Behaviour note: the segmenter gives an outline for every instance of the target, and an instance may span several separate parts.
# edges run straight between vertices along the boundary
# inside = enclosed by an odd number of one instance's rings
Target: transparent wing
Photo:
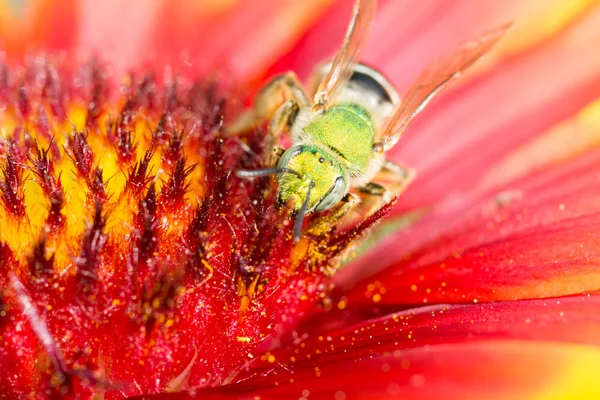
[[[456,51],[433,62],[417,79],[402,98],[401,102],[388,121],[382,135],[381,142],[385,151],[391,149],[397,142],[408,125],[446,85],[490,51],[497,42],[504,34],[511,24],[507,24],[488,32],[475,40],[463,43]]]
[[[332,63],[331,68],[318,87],[314,96],[315,108],[317,111],[324,110],[337,89],[351,77],[354,67],[358,60],[360,51],[365,40],[367,31],[374,14],[376,4],[376,0],[356,0],[354,5],[352,18],[349,25],[342,45],[335,57]]]

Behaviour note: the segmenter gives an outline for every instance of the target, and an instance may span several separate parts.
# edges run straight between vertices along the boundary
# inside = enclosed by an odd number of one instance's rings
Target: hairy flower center
[[[139,78],[133,75],[123,87],[115,87],[103,66],[94,61],[79,65],[34,59],[23,68],[0,67],[0,287],[3,291],[0,321],[0,356],[19,365],[11,382],[16,393],[41,392],[141,394],[231,383],[257,359],[275,362],[267,351],[272,342],[322,302],[329,286],[327,277],[335,266],[334,258],[348,246],[350,240],[382,216],[382,212],[349,231],[305,238],[295,246],[291,236],[292,222],[276,211],[273,202],[274,184],[267,179],[239,180],[230,172],[236,169],[261,167],[261,130],[244,137],[225,138],[221,133],[230,111],[227,92],[214,79],[192,82],[147,74]]]

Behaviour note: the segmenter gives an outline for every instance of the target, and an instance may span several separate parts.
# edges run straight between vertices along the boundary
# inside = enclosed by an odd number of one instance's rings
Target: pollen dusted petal
[[[321,314],[299,326],[295,337],[286,337],[284,347],[272,353],[284,359],[283,354],[294,353],[296,361],[317,363],[313,355],[318,348],[325,355],[321,357],[323,362],[344,358],[347,351],[354,349],[362,355],[380,353],[400,349],[425,347],[429,345],[451,342],[467,342],[475,340],[508,339],[575,343],[585,345],[600,345],[600,318],[595,311],[600,303],[600,296],[596,294],[560,298],[529,300],[463,305],[441,305],[423,306],[390,313],[395,307],[375,306],[368,309],[352,306],[350,302],[342,309],[335,307],[333,312]],[[301,343],[297,337],[306,337]]]
[[[600,396],[594,373],[590,366],[600,362],[600,352],[597,347],[566,344],[492,340],[488,341],[456,344],[450,343],[392,353],[360,358],[346,362],[332,363],[280,372],[278,374],[241,383],[233,386],[198,392],[205,398],[234,398],[258,396],[262,398],[312,398],[355,399],[460,399],[471,398],[497,400],[542,398],[547,399],[594,399]],[[149,397],[153,399],[186,399],[195,397],[180,394]],[[485,366],[478,369],[472,366]]]
[[[596,310],[600,304],[599,296],[579,296],[569,298],[461,306],[434,306],[411,309],[380,317],[342,312],[324,315],[324,319],[316,319],[298,330],[293,342],[285,344],[253,365],[254,375],[241,378],[237,385],[205,391],[201,395],[246,396],[303,397],[330,398],[343,391],[348,398],[460,398],[470,397],[495,399],[512,398],[561,398],[567,394],[580,398],[593,398],[599,394],[593,369],[588,368],[600,361],[600,326]],[[183,396],[166,396],[157,398],[187,398]],[[482,364],[486,368],[473,368]],[[346,321],[344,314],[352,317]]]
[[[599,394],[592,365],[600,361],[600,322],[597,311],[600,304],[600,297],[596,295],[543,300],[506,302],[492,304],[448,306],[441,305],[411,309],[379,317],[366,313],[359,316],[351,312],[326,313],[297,330],[297,336],[254,364],[252,376],[239,376],[237,385],[204,391],[201,395],[284,397],[335,398],[336,393],[344,392],[347,398],[488,398],[492,399],[515,398],[561,398],[567,394],[580,398],[593,398]],[[187,398],[181,395],[156,398]]]

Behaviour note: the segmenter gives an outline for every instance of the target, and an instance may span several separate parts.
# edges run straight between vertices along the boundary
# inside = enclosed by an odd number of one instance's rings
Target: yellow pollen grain
[[[248,337],[238,336],[236,338],[238,342],[247,343],[248,343],[252,340]]]

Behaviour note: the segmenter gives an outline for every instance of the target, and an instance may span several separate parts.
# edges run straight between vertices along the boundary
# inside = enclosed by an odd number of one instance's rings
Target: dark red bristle
[[[107,95],[106,92],[107,89],[103,71],[97,60],[93,59],[90,62],[88,69],[91,83],[91,92],[89,96],[86,119],[86,127],[92,129],[97,128],[98,119],[104,110],[104,104]]]
[[[105,187],[105,183],[103,179],[103,173],[101,168],[97,167],[94,172],[90,183],[88,187],[89,188],[88,197],[93,204],[104,205],[109,198]]]
[[[0,172],[2,172],[2,177],[0,177],[0,197],[5,210],[10,214],[19,217],[25,217],[25,205],[23,189],[23,167],[18,165],[15,161],[10,152],[0,161]]]
[[[21,83],[17,90],[18,91],[17,98],[17,102],[16,107],[22,119],[28,119],[30,115],[31,111],[31,105],[29,100],[27,91],[25,83]]]
[[[47,239],[45,235],[42,236],[34,246],[30,254],[27,262],[30,274],[34,281],[40,284],[48,283],[46,282],[54,276],[54,260],[55,256],[54,254],[50,255],[47,254]]]
[[[56,176],[54,170],[53,162],[48,156],[49,149],[40,149],[36,144],[34,151],[29,153],[27,156],[30,162],[33,166],[32,170],[37,182],[42,188],[46,197],[50,203],[49,214],[46,223],[51,227],[58,227],[64,225],[64,217],[61,212],[64,205],[64,191],[61,182],[60,174]]]
[[[49,104],[52,115],[60,121],[65,121],[67,117],[64,105],[64,95],[60,78],[60,74],[54,66],[46,65],[46,76],[44,87],[42,92],[42,96]]]
[[[13,137],[9,138],[4,141],[0,140],[0,154],[10,154],[16,164],[22,166],[26,164],[27,160],[25,149],[21,146],[16,138],[13,133]],[[20,129],[14,129],[17,133],[21,131]]]
[[[158,145],[162,145],[170,140],[172,136],[172,132],[176,132],[176,125],[173,120],[171,116],[168,112],[164,112],[161,117],[155,129],[152,133],[152,138]]]
[[[80,248],[80,252],[76,259],[77,271],[78,293],[88,294],[92,292],[97,282],[97,275],[96,271],[101,260],[101,253],[107,240],[107,236],[104,232],[105,224],[105,219],[102,213],[102,205],[98,203],[96,205],[93,222],[87,227],[84,233]]]
[[[130,192],[137,196],[143,192],[143,191],[148,185],[152,179],[148,170],[150,162],[154,154],[155,148],[153,144],[146,152],[144,156],[141,160],[131,167],[129,174],[128,174],[126,186],[125,190]]]
[[[127,131],[133,131],[135,128],[135,124],[136,116],[142,107],[151,108],[155,103],[153,96],[156,83],[152,74],[146,76],[138,86],[136,83],[136,79],[133,75],[131,78],[132,85],[128,88],[129,93],[129,97],[122,108],[116,124],[117,134]]]
[[[164,270],[157,273],[157,276],[145,283],[141,293],[138,310],[144,325],[145,337],[146,341],[150,340],[158,326],[161,316],[170,317],[173,313],[177,298],[181,292],[180,288],[182,287],[178,275],[170,273]]]
[[[103,205],[108,199],[106,192],[102,174],[102,169],[99,167],[93,168],[93,162],[94,154],[87,140],[87,134],[75,131],[69,141],[69,146],[65,150],[75,166],[78,176],[84,179],[89,191],[87,195],[90,204],[98,205],[97,204]]]
[[[211,197],[206,197],[201,204],[197,209],[185,235],[185,239],[190,242],[194,241],[202,234],[206,233],[208,221],[209,214],[212,207],[212,203],[213,201]]]
[[[129,165],[133,160],[135,153],[137,145],[134,141],[133,133],[131,130],[121,127],[117,127],[116,138],[116,147],[118,159],[121,165]]]
[[[188,178],[196,165],[186,166],[186,159],[185,157],[178,160],[173,171],[165,185],[163,187],[161,192],[160,201],[161,206],[166,209],[175,208],[180,208],[184,203],[184,196],[189,190],[189,185]]]
[[[153,222],[156,215],[157,207],[157,199],[156,186],[155,182],[150,182],[147,192],[144,198],[139,202],[138,207],[138,212],[136,220],[138,224],[138,227],[143,226],[148,221]]]
[[[5,104],[8,96],[8,92],[10,89],[10,82],[9,84],[10,76],[10,70],[8,65],[4,62],[0,60],[0,98]]]
[[[43,106],[39,106],[37,110],[36,123],[36,132],[38,136],[44,138],[50,142],[50,148],[52,155],[55,160],[60,160],[61,155],[57,143],[53,139],[52,128],[51,128],[47,113]]]
[[[165,164],[171,168],[173,168],[177,162],[182,156],[183,152],[183,146],[184,130],[179,131],[175,130],[169,135],[166,149],[163,150],[162,155],[162,160]]]
[[[137,286],[144,283],[148,278],[152,279],[156,274],[157,260],[156,254],[159,244],[156,219],[157,202],[155,182],[151,182],[145,197],[139,202],[138,211],[134,219],[135,229],[135,238],[132,249],[132,264],[134,268],[134,284]]]
[[[35,122],[36,124],[36,133],[42,137],[48,140],[52,138],[51,128],[47,114],[45,111],[44,107],[40,105],[37,109],[37,114]]]
[[[7,243],[0,241],[0,294],[1,294],[2,289],[8,287],[9,283],[7,280],[8,274],[11,271],[15,268],[16,262],[14,255],[11,249]]]
[[[175,110],[181,103],[180,99],[178,97],[178,84],[179,82],[177,78],[174,78],[167,86],[165,92],[166,92],[165,96],[166,100],[165,105],[165,110],[168,112]]]
[[[69,148],[65,150],[75,165],[78,175],[87,182],[89,182],[93,179],[92,168],[93,158],[94,156],[92,150],[87,141],[87,136],[81,132],[73,132],[73,134],[69,140]]]
[[[184,248],[185,272],[193,281],[199,281],[205,278],[207,272],[203,260],[206,261],[205,242],[208,236],[207,228],[208,222],[208,218],[211,208],[212,201],[210,197],[205,199],[195,213],[183,237],[184,243]]]
[[[156,93],[156,78],[154,73],[147,73],[144,78],[135,92],[135,108],[144,107],[150,110],[156,106],[155,91]]]
[[[136,112],[136,105],[135,100],[131,98],[127,100],[120,113],[117,126],[120,131],[126,131],[133,128]]]
[[[12,141],[14,145],[13,148],[16,150],[14,154],[16,160],[21,163],[26,164],[28,158],[27,155],[34,150],[37,145],[36,141],[34,139],[27,129],[21,125],[17,125],[13,131],[13,137]]]

